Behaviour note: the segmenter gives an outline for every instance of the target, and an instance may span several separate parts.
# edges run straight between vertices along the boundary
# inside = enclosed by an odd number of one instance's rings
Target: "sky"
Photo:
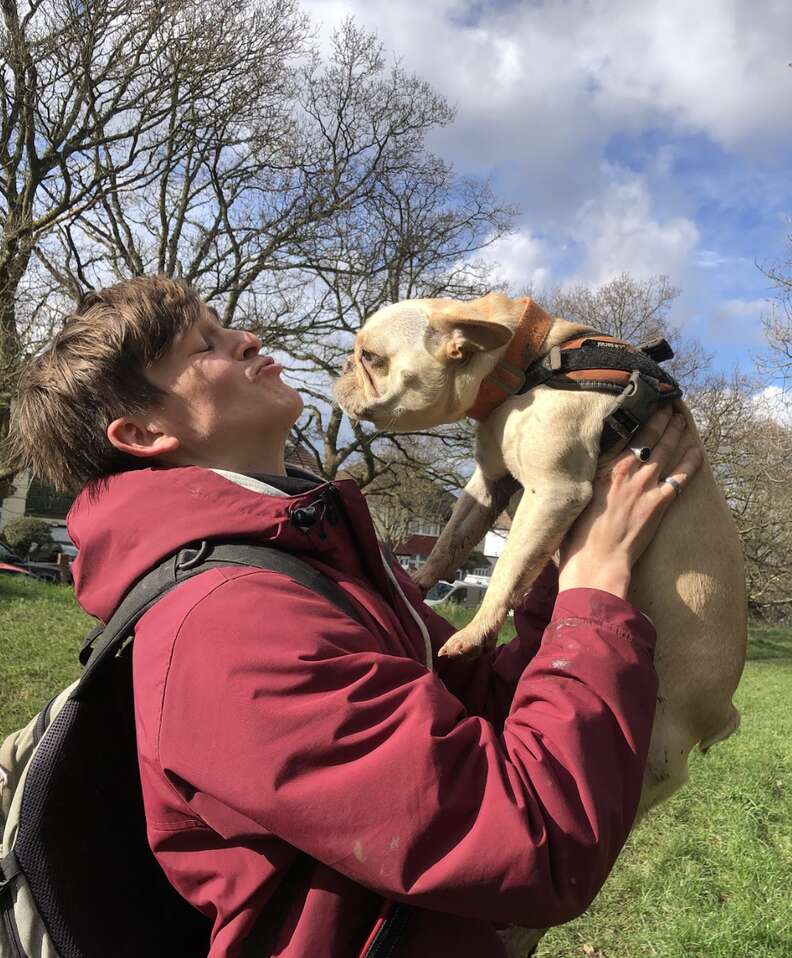
[[[455,123],[433,134],[429,146],[463,174],[490,178],[499,197],[519,207],[515,232],[489,251],[505,277],[519,287],[532,282],[534,290],[561,284],[601,284],[625,271],[639,278],[665,273],[683,292],[673,307],[672,322],[706,344],[717,370],[750,369],[753,355],[763,348],[761,320],[774,296],[772,285],[760,269],[792,257],[788,242],[792,229],[792,6],[785,0],[463,0],[307,0],[302,5],[312,17],[321,43],[328,42],[334,27],[349,15],[374,32],[406,68],[427,80],[458,109]]]

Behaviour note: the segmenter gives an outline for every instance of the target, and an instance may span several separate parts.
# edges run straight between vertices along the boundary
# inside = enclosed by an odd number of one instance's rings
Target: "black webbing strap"
[[[4,892],[7,887],[10,887],[11,881],[21,873],[13,849],[11,849],[0,861],[0,895]]]
[[[674,398],[682,392],[662,392],[656,379],[647,376],[636,370],[631,376],[628,385],[621,393],[615,407],[611,411],[603,420],[603,428],[600,439],[600,452],[605,453],[619,443],[626,443],[651,416],[660,403]]]
[[[682,394],[675,380],[658,363],[672,357],[673,351],[664,339],[654,340],[637,347],[592,338],[584,340],[578,347],[564,349],[556,346],[547,355],[529,366],[525,373],[525,381],[516,394],[522,394],[539,385],[572,390],[592,390],[619,395],[624,387],[617,383],[598,381],[593,377],[589,379],[567,379],[564,374],[599,369],[608,369],[631,373],[635,371],[670,388],[663,391],[663,398],[675,398]]]
[[[600,442],[600,452],[605,453],[620,443],[626,443],[650,417],[659,404],[680,397],[682,392],[674,378],[660,367],[658,363],[673,357],[673,351],[664,338],[660,338],[643,343],[638,348],[592,338],[583,341],[579,346],[563,349],[556,346],[544,357],[531,365],[525,372],[525,381],[517,394],[522,394],[539,385],[560,389],[583,391],[594,391],[618,396],[616,405],[604,419]],[[611,369],[631,373],[627,386],[596,379],[569,379],[564,374],[597,369]]]
[[[281,573],[325,598],[354,620],[360,622],[360,616],[350,601],[337,585],[306,562],[289,553],[259,543],[203,541],[192,546],[188,546],[169,556],[140,579],[128,592],[106,625],[95,629],[86,637],[80,652],[80,660],[86,666],[72,697],[79,698],[92,683],[106,661],[114,657],[134,631],[135,624],[159,599],[177,585],[214,567],[243,566]]]

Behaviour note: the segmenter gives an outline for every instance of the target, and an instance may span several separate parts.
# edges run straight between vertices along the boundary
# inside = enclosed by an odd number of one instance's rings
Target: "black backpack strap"
[[[281,573],[325,598],[355,621],[361,622],[360,615],[342,590],[333,581],[293,554],[254,542],[219,542],[204,541],[181,549],[168,557],[142,577],[128,592],[106,625],[93,630],[87,637],[80,652],[80,657],[85,667],[73,697],[78,698],[92,683],[106,661],[113,658],[131,635],[138,620],[164,595],[180,583],[211,568],[234,566],[243,566]]]

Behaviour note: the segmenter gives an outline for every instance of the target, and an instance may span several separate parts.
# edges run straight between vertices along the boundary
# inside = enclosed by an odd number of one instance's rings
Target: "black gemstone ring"
[[[647,445],[642,447],[630,447],[630,449],[640,462],[646,462],[650,458],[652,450]]]

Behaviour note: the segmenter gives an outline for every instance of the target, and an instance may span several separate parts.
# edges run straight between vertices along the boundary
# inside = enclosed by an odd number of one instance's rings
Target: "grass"
[[[540,958],[792,958],[792,641],[792,629],[755,625],[750,629],[749,660],[735,700],[744,717],[740,732],[705,756],[692,755],[690,783],[671,800],[651,813],[630,839],[605,888],[587,914],[571,924],[550,931],[540,946]],[[76,607],[71,588],[0,578],[0,736],[25,723],[60,688],[77,676],[76,654],[81,639],[94,623]],[[470,611],[439,609],[460,626],[470,618]],[[510,621],[504,628],[502,640],[514,633]]]

